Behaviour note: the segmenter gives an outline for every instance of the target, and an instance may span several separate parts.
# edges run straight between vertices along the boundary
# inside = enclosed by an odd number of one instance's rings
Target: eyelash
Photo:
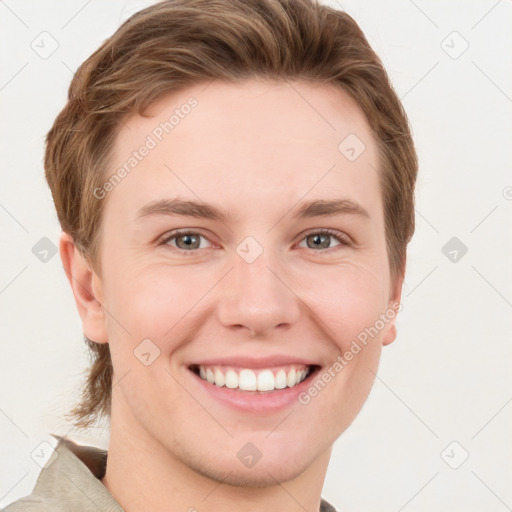
[[[353,246],[352,240],[346,235],[330,229],[323,229],[321,230],[311,231],[306,233],[299,242],[301,242],[309,236],[316,234],[323,235],[328,235],[335,239],[339,242],[341,246],[349,247]],[[158,245],[166,245],[171,241],[182,235],[194,235],[202,237],[212,243],[209,238],[199,232],[190,230],[178,230],[173,232],[162,240]],[[176,247],[172,247],[172,249],[188,256],[196,254],[200,249],[186,250]],[[321,251],[316,251],[311,248],[307,248],[321,253],[330,252],[338,246],[328,248]]]
[[[316,251],[313,249],[305,247],[306,249],[310,249],[316,252],[322,252],[322,253],[335,251],[337,247],[352,247],[353,243],[349,236],[343,233],[333,230],[326,228],[327,229],[309,231],[301,238],[300,243],[308,237],[308,236],[317,234],[322,235],[327,235],[333,238],[338,242],[339,242],[339,246],[336,246],[321,250],[322,251]]]

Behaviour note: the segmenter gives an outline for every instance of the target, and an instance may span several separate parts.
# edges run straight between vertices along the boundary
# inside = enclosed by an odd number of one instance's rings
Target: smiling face
[[[99,325],[86,317],[83,331],[92,339],[109,341],[114,370],[112,425],[121,425],[135,440],[174,464],[221,482],[259,486],[290,480],[327,458],[330,446],[355,418],[371,389],[382,346],[395,338],[393,319],[381,320],[399,297],[400,284],[390,280],[376,144],[362,113],[348,95],[334,87],[300,83],[244,81],[233,85],[217,81],[205,87],[203,83],[163,97],[149,109],[150,117],[130,116],[118,134],[111,171],[125,167],[125,177],[106,194],[101,240],[101,278],[94,276],[96,294],[106,313]],[[370,326],[374,329],[358,352],[353,344]],[[352,349],[353,358],[339,359]]]

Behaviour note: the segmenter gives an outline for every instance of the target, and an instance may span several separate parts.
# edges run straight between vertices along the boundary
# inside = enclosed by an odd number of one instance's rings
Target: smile
[[[189,368],[202,379],[217,387],[224,387],[235,390],[248,391],[272,391],[285,389],[294,387],[306,379],[312,372],[314,368],[312,365],[289,365],[271,368],[262,368],[257,370],[245,368],[236,368],[225,366],[214,365],[210,366],[202,365],[194,365]]]

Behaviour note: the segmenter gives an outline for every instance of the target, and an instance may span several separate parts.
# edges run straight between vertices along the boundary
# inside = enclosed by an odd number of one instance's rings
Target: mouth
[[[217,388],[222,388],[247,393],[257,394],[282,392],[290,388],[294,388],[303,382],[311,378],[313,374],[317,372],[320,367],[316,365],[298,364],[289,364],[280,366],[254,369],[255,368],[249,368],[219,365],[208,365],[192,364],[187,368],[199,378]]]

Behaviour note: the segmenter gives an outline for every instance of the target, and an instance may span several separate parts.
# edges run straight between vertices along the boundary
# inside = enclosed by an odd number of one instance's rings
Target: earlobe
[[[62,232],[60,237],[59,248],[61,258],[66,275],[74,296],[78,311],[82,321],[83,331],[86,337],[98,343],[104,343],[108,342],[105,320],[106,320],[104,310],[102,306],[103,301],[103,297],[100,279],[85,259],[75,244],[73,239],[69,234]]]
[[[393,324],[389,326],[385,335],[382,342],[383,346],[385,346],[391,344],[396,338],[397,333],[396,328],[395,321],[394,319],[392,320]]]
[[[404,273],[403,272],[394,279],[391,293],[388,304],[388,308],[385,314],[389,321],[383,340],[383,346],[389,345],[391,343],[395,340],[397,335],[396,322],[396,318],[401,308],[401,296],[404,277]]]
[[[382,342],[383,346],[389,345],[391,343],[395,340],[397,335],[396,322],[396,318],[401,308],[400,301],[399,303],[400,295],[397,301],[394,297],[388,304],[388,308],[386,311],[385,316],[389,324],[386,327],[386,331]]]

